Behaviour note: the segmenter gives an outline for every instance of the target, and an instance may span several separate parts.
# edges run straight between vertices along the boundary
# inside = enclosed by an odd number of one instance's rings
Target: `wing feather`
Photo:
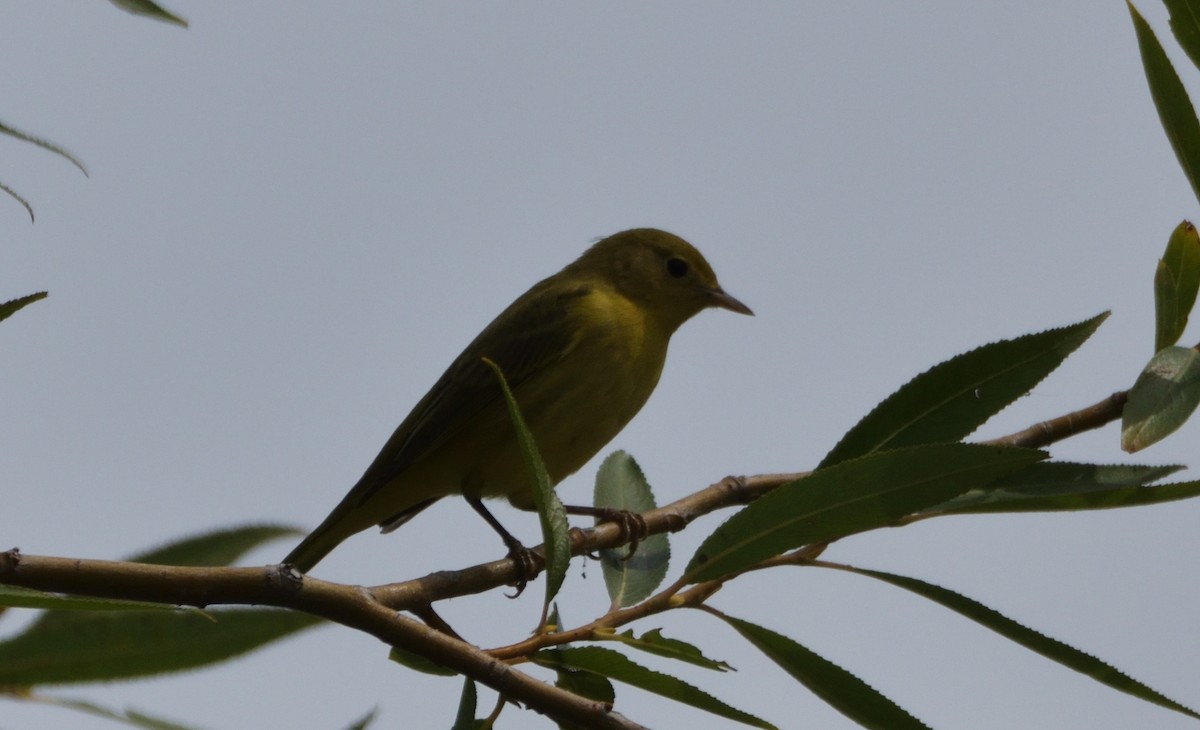
[[[541,282],[507,308],[474,339],[454,361],[395,431],[376,458],[344,501],[359,506],[419,458],[450,440],[486,409],[497,406],[502,397],[495,375],[482,361],[485,356],[497,363],[513,389],[563,357],[575,342],[575,336],[568,322],[572,302],[587,295],[591,289],[585,283],[565,290],[548,279]]]

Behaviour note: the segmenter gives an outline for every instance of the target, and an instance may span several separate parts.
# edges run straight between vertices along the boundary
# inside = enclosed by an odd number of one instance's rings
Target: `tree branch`
[[[404,608],[418,609],[443,598],[487,591],[517,579],[517,567],[508,558],[455,572],[445,571],[407,582],[370,588],[338,584],[302,575],[282,565],[251,568],[169,566],[127,562],[23,555],[15,549],[0,554],[0,583],[53,592],[204,607],[216,604],[266,605],[307,612],[375,636],[387,644],[416,653],[467,676],[562,723],[599,728],[640,728],[604,703],[591,701],[536,679],[468,643],[397,613]],[[680,530],[697,517],[719,508],[747,502],[799,475],[766,475],[744,479],[729,478],[644,516],[649,533]],[[572,531],[573,552],[579,554],[622,544],[624,537],[616,524],[602,524],[593,529]]]
[[[367,589],[307,578],[302,581],[297,573],[278,565],[261,568],[203,568],[150,565],[124,562],[24,556],[14,549],[0,554],[0,582],[37,589],[105,597],[122,597],[203,607],[214,603],[257,604],[301,610],[371,634],[385,643],[417,653],[493,688],[501,695],[520,702],[563,723],[594,728],[633,730],[643,727],[614,712],[609,704],[589,700],[526,675],[471,645],[404,616],[379,603]]]
[[[588,700],[515,670],[505,660],[517,660],[561,635],[538,637],[487,652],[443,631],[397,613],[403,609],[426,614],[434,602],[453,597],[484,592],[518,580],[518,566],[508,558],[454,571],[439,571],[414,580],[366,588],[334,583],[299,574],[282,564],[260,568],[207,568],[21,555],[16,548],[0,555],[0,583],[52,592],[203,607],[215,604],[267,605],[307,612],[372,635],[385,643],[420,655],[463,674],[564,724],[629,730],[640,727],[602,703]],[[808,475],[804,472],[726,479],[644,515],[647,534],[680,531],[697,518],[722,508],[747,503],[782,485]],[[1091,406],[984,443],[1008,446],[1044,446],[1119,419],[1128,394],[1122,390]],[[563,634],[579,640],[639,618],[681,605],[700,605],[724,583],[712,580],[682,593],[679,581],[637,606],[608,613],[592,622]],[[572,555],[621,546],[628,540],[618,525],[604,522],[591,529],[572,529]]]
[[[398,610],[408,610],[450,598],[474,594],[513,583],[519,576],[518,567],[513,560],[506,558],[455,571],[439,571],[413,580],[369,588],[373,596],[385,605]],[[662,507],[642,514],[646,524],[647,535],[680,531],[697,518],[722,508],[751,502],[782,484],[804,477],[808,472],[787,474],[767,474],[748,477],[728,477],[701,490]],[[572,529],[572,556],[620,546],[629,542],[616,523],[606,522],[589,529]]]

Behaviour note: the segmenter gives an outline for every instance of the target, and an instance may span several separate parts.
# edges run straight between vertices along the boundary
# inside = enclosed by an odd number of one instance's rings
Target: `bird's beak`
[[[718,286],[710,291],[710,305],[739,313],[752,316],[754,315],[753,311],[747,306],[737,299],[727,293]]]

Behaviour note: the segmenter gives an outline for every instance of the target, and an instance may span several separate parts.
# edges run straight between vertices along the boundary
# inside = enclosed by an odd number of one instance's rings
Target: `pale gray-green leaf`
[[[1146,366],[1129,392],[1128,399],[1123,411],[1121,447],[1131,453],[1143,449],[1164,438],[1182,425],[1200,403],[1200,354],[1195,349],[1172,346],[1157,352]]]
[[[630,557],[628,548],[600,550],[600,559],[606,586],[614,607],[626,607],[640,602],[660,586],[669,568],[670,548],[667,535],[661,533],[649,536],[638,544],[635,552]],[[597,472],[593,506],[642,513],[656,508],[656,503],[649,485],[636,461],[624,451],[615,451],[606,458]]]

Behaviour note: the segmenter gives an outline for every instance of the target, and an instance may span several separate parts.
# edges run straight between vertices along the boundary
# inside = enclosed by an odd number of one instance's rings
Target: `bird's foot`
[[[516,590],[513,594],[504,594],[511,599],[517,598],[522,594],[529,582],[537,576],[544,566],[544,557],[536,551],[526,547],[514,538],[511,542],[505,541],[508,548],[507,557],[513,561],[516,568],[516,579],[512,584]]]
[[[589,508],[589,513],[601,521],[613,522],[618,526],[622,542],[628,542],[628,550],[626,555],[622,557],[622,561],[628,561],[635,553],[641,541],[649,535],[649,530],[645,519],[641,514],[628,510],[601,507]]]

